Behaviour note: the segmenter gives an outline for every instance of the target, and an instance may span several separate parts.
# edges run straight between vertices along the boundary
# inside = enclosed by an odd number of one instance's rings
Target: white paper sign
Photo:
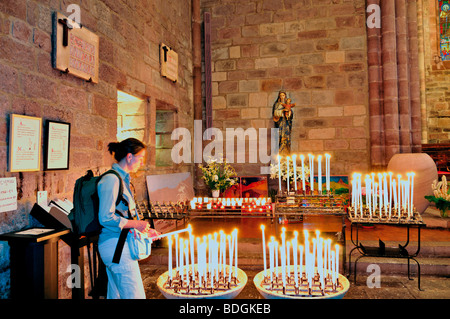
[[[17,186],[16,177],[10,178],[0,178],[0,212],[12,211],[17,209]]]

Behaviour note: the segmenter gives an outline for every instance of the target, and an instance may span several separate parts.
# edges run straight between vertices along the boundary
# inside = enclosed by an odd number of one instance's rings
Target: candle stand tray
[[[188,206],[183,202],[161,202],[163,203],[158,202],[136,201],[136,207],[138,212],[143,219],[177,219],[175,220],[185,219],[187,216]]]
[[[197,264],[192,268],[190,265],[189,280],[186,279],[184,274],[180,277],[180,270],[176,268],[172,270],[172,278],[168,270],[157,279],[157,286],[166,299],[233,299],[241,292],[247,283],[248,278],[245,272],[240,268],[225,266],[225,276],[222,271],[217,276],[213,276],[211,283],[211,276],[208,274],[206,278],[202,276],[202,285],[199,284],[199,277]]]
[[[290,274],[283,286],[283,280],[280,276],[281,270],[281,266],[273,272],[280,274],[277,276],[272,276],[272,281],[269,274],[264,275],[264,271],[259,272],[254,278],[254,283],[257,289],[264,298],[269,299],[342,299],[347,292],[350,286],[348,279],[344,276],[339,274],[336,284],[333,284],[329,273],[324,281],[324,286],[322,290],[318,272],[316,267],[316,274],[310,287],[304,271],[297,279],[297,285],[295,285],[294,270],[294,266],[290,265]],[[300,266],[296,266],[299,273]]]

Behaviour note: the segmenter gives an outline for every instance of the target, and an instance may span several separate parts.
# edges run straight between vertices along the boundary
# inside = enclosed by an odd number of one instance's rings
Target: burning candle
[[[234,242],[232,240],[230,235],[227,236],[227,237],[229,245],[229,261],[230,263],[229,268],[230,266],[229,275],[229,282],[231,282],[232,269],[233,257],[233,246],[232,246]]]
[[[300,157],[302,165],[302,190],[305,191],[305,176],[304,159],[304,155],[300,155]]]
[[[168,238],[169,251],[168,264],[168,268],[170,280],[174,279],[172,277],[172,240],[170,235]]]
[[[265,226],[263,225],[261,225],[262,235],[263,254],[264,266],[264,276],[268,275],[267,274],[266,265],[266,255],[265,238],[265,233],[264,235]]]
[[[314,190],[314,155],[310,154],[308,154],[309,159],[310,177],[310,185],[311,191],[313,194]]]
[[[237,279],[238,260],[238,248],[237,229],[234,230],[235,246],[235,278]]]
[[[282,189],[281,182],[281,156],[279,155],[277,156],[278,162],[278,173],[279,177],[278,175],[279,179],[279,189],[280,193]]]
[[[329,191],[330,191],[330,158],[331,156],[329,154],[325,154],[326,172],[326,190]]]
[[[411,211],[412,215],[414,211],[414,205],[413,201],[414,193],[414,178],[415,174],[413,171],[411,174],[411,197],[410,199]]]
[[[177,270],[179,266],[178,257],[178,234],[175,234],[175,256],[176,264],[176,268]]]
[[[290,184],[289,186],[290,182],[290,157],[288,156],[286,157],[287,173],[287,192],[289,195],[290,188]]]
[[[296,163],[297,155],[294,154],[292,157],[293,162],[294,178],[294,184],[295,182],[294,188],[296,192],[297,190],[297,172]]]
[[[268,245],[269,247],[269,258],[270,274],[270,278],[271,282],[273,281],[273,277],[274,263],[274,239],[272,236],[271,241]]]
[[[322,171],[321,167],[322,163],[322,155],[319,155],[318,158],[318,191],[320,195],[322,192]]]

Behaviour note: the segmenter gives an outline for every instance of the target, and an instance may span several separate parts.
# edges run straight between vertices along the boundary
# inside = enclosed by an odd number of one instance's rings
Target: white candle
[[[304,248],[303,245],[301,245],[299,246],[300,256],[299,263],[300,267],[299,272],[299,276],[301,279],[303,272],[303,252]]]
[[[308,154],[309,158],[310,170],[310,184],[311,192],[315,191],[314,190],[314,155],[310,154]]]
[[[262,235],[263,254],[264,266],[264,276],[268,275],[267,274],[266,259],[266,255],[265,238],[265,233],[264,235],[265,226],[263,225],[261,225]]]
[[[292,242],[288,241],[286,243],[286,266],[287,276],[290,277],[290,249],[291,243]]]
[[[183,252],[184,249],[183,244],[184,242],[182,238],[180,238],[179,241],[179,259],[179,269],[181,280],[183,280],[184,273],[183,260],[184,259],[183,256],[184,255]]]
[[[202,266],[201,268],[202,262],[200,242],[200,238],[198,237],[196,238],[197,244],[197,269],[199,281],[199,287],[201,287],[202,279]]]
[[[229,273],[229,282],[231,282],[232,269],[233,257],[233,245],[232,247],[233,241],[232,243],[231,237],[229,234],[227,237],[229,245],[229,264],[230,262],[229,268],[230,266]]]
[[[326,177],[327,185],[327,191],[330,191],[330,159],[331,155],[329,154],[325,154],[325,161],[326,169],[326,173],[327,179]]]
[[[302,165],[302,190],[305,191],[305,176],[304,159],[304,155],[300,155],[300,157]]]
[[[235,242],[235,277],[237,278],[238,261],[238,245],[237,232],[238,232],[236,228],[234,232],[235,236],[234,234]]]
[[[175,256],[176,264],[176,268],[177,270],[179,266],[178,253],[178,234],[175,234]]]
[[[396,182],[395,178],[392,182],[393,199],[394,203],[394,208],[397,209],[398,209],[397,207],[398,203],[397,198],[397,191]]]
[[[186,264],[185,269],[186,267],[186,276],[187,286],[189,286],[189,251],[188,240],[185,240],[185,246],[184,253],[185,251]]]
[[[321,165],[322,157],[320,154],[318,157],[318,190],[320,195],[322,191],[322,174]]]
[[[289,186],[290,182],[290,158],[288,155],[286,159],[287,169],[287,191],[288,195],[290,191],[290,184]]]
[[[379,193],[379,205],[380,217],[382,216],[383,196],[383,189],[382,178],[382,174],[380,173],[378,173],[378,179]]]
[[[279,190],[281,193],[282,188],[281,183],[281,156],[279,155],[277,156],[278,162],[278,167],[279,183]]]
[[[410,198],[411,204],[411,214],[413,214],[414,210],[414,204],[413,200],[414,194],[414,178],[415,174],[413,171],[411,174],[411,200]]]
[[[283,287],[286,287],[286,252],[283,246],[280,246],[280,255],[281,261],[282,277]]]
[[[168,238],[169,251],[168,262],[168,268],[170,280],[174,279],[172,277],[172,240],[170,235]]]
[[[336,244],[335,246],[336,256],[336,278],[340,277],[339,276],[339,245]]]
[[[400,212],[402,208],[401,205],[402,201],[401,190],[401,175],[399,174],[397,175],[398,185],[398,190],[397,194],[398,198],[398,206],[399,218],[400,216]]]
[[[292,157],[293,162],[294,178],[294,184],[295,182],[294,188],[296,192],[297,190],[297,176],[296,161],[297,155],[294,154]]]
[[[269,249],[269,261],[270,273],[270,277],[271,283],[273,280],[273,276],[274,258],[274,247],[273,238],[272,236],[271,242],[268,243]]]

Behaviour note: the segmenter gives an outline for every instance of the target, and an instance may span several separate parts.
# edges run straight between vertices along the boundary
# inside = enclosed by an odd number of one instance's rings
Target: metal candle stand
[[[421,290],[420,285],[420,265],[416,258],[420,251],[420,233],[421,227],[425,226],[421,216],[413,206],[410,212],[406,209],[402,209],[398,210],[391,207],[391,213],[381,210],[372,211],[365,207],[361,207],[355,212],[354,207],[349,207],[348,212],[348,217],[351,223],[351,242],[355,247],[349,252],[349,277],[351,274],[351,259],[353,251],[357,250],[361,254],[356,259],[354,263],[354,281],[356,284],[356,269],[357,263],[361,258],[366,257],[400,258],[407,259],[408,262],[407,273],[410,280],[410,260],[416,261],[418,269],[418,289]],[[379,239],[379,247],[370,247],[364,246],[359,240],[358,233],[359,225],[370,224],[396,226],[401,226],[406,227],[407,233],[406,243],[404,245],[398,244],[398,247],[385,247],[385,243]],[[413,253],[409,253],[406,248],[409,244],[410,238],[410,227],[417,227],[418,231],[417,244],[417,250]],[[356,228],[356,242],[353,237],[353,229]]]

